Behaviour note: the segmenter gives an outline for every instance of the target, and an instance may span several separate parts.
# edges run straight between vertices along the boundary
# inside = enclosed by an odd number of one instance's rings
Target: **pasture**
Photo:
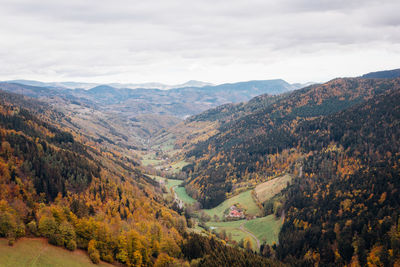
[[[77,250],[72,252],[65,249],[48,244],[47,240],[42,238],[22,238],[16,241],[13,247],[8,246],[8,241],[2,237],[0,240],[0,266],[3,267],[29,266],[36,267],[48,267],[52,266],[69,267],[97,266],[104,267],[111,267],[112,265],[102,262],[99,264],[93,264],[85,251]]]
[[[225,210],[230,208],[233,204],[240,203],[241,207],[242,207],[246,210],[246,214],[254,216],[260,215],[261,211],[254,200],[252,195],[251,194],[252,190],[248,190],[230,198],[226,200],[220,204],[216,207],[211,209],[204,209],[204,212],[209,215],[210,215],[212,219],[216,216],[220,219],[223,219],[224,213]]]
[[[266,243],[271,245],[274,243],[278,243],[278,237],[282,224],[282,220],[279,218],[277,218],[273,215],[269,215],[269,216],[258,218],[245,222],[244,226],[247,230],[255,235],[260,241],[262,243],[266,242]]]
[[[280,192],[286,187],[288,182],[290,183],[292,179],[292,177],[288,174],[286,174],[263,183],[256,186],[255,190],[258,200],[262,203],[266,201],[274,196]]]

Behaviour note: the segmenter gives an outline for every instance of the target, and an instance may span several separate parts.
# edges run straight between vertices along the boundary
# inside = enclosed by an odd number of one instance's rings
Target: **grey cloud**
[[[68,1],[46,0],[39,1],[17,0],[0,0],[2,5],[0,12],[0,60],[4,63],[0,70],[0,77],[10,77],[13,73],[51,79],[76,78],[122,79],[128,82],[137,82],[130,79],[150,79],[154,81],[167,77],[173,83],[191,79],[207,79],[215,83],[219,78],[215,70],[225,72],[219,75],[225,80],[234,69],[244,79],[254,73],[260,74],[273,70],[276,62],[288,62],[288,66],[298,64],[293,61],[318,54],[322,60],[331,60],[331,54],[336,53],[340,56],[349,54],[362,48],[365,54],[379,52],[382,47],[394,54],[399,44],[399,18],[396,13],[400,8],[397,0],[348,0],[288,0],[276,1],[254,0],[246,1],[238,0],[224,1],[220,0],[188,1],[181,0],[159,1],[120,1],[92,0],[84,1],[72,0]],[[288,78],[294,70],[287,70]]]

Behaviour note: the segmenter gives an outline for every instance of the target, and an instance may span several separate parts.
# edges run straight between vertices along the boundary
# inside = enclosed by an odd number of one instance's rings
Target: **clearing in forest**
[[[257,197],[260,202],[262,203],[270,199],[274,196],[280,192],[286,187],[288,182],[290,183],[292,179],[291,175],[287,174],[286,174],[263,183],[256,186],[255,191]]]
[[[239,203],[242,208],[244,209],[246,214],[249,215],[253,216],[257,216],[261,214],[261,211],[254,200],[252,194],[251,195],[252,190],[249,190],[244,192],[230,198],[226,200],[220,204],[216,207],[211,209],[204,209],[203,211],[210,216],[211,216],[212,221],[216,215],[219,219],[223,219],[224,213],[227,209],[228,209],[233,205]]]
[[[251,220],[245,222],[244,227],[256,236],[260,241],[262,243],[266,242],[266,243],[271,245],[274,243],[278,243],[278,238],[280,230],[282,225],[282,221],[280,218],[276,218],[275,215],[268,215],[268,216]]]

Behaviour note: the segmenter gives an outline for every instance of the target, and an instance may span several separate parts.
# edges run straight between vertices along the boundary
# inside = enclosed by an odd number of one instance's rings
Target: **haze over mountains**
[[[262,94],[277,94],[284,93],[297,88],[302,85],[292,85],[282,80],[261,80],[218,85],[214,86],[192,81],[185,84],[193,86],[165,90],[157,89],[142,89],[118,88],[107,85],[99,85],[89,89],[68,89],[60,87],[26,85],[18,83],[0,82],[0,89],[36,98],[49,103],[55,107],[62,110],[71,117],[71,122],[88,131],[88,135],[96,139],[111,140],[116,143],[131,147],[144,147],[152,136],[161,129],[171,127],[187,117],[226,103],[236,103],[246,101],[255,96]],[[26,83],[42,85],[42,83],[30,81]],[[68,83],[77,87],[79,84]],[[196,87],[192,85],[202,85],[202,87]]]
[[[70,81],[72,82],[43,82],[31,80],[9,80],[5,82],[12,83],[16,83],[26,85],[36,86],[43,87],[54,87],[70,89],[89,89],[98,86],[102,85],[106,85],[117,88],[128,88],[132,89],[141,88],[161,89],[164,90],[176,88],[189,87],[200,87],[209,85],[213,84],[201,81],[191,80],[182,84],[173,85],[169,85],[155,82],[143,83],[112,83],[106,84],[94,83],[76,82]]]
[[[184,84],[173,86],[161,85],[154,83],[149,83],[147,87],[141,85],[137,86],[126,84],[96,84],[68,82],[64,83],[46,83],[34,81],[21,80],[17,80],[2,82],[4,88],[11,87],[4,84],[15,84],[13,88],[16,92],[34,97],[43,97],[56,95],[80,98],[83,100],[88,100],[96,104],[108,105],[109,104],[121,104],[125,101],[135,99],[145,104],[170,105],[177,105],[187,103],[195,105],[191,107],[186,107],[188,111],[183,111],[177,106],[174,107],[175,111],[164,112],[180,117],[196,114],[210,107],[214,107],[222,104],[246,101],[255,96],[266,93],[271,94],[278,94],[295,89],[303,87],[303,84],[291,84],[279,79],[274,80],[260,80],[214,85],[207,83],[195,81],[190,81]],[[142,112],[149,112],[149,109]]]

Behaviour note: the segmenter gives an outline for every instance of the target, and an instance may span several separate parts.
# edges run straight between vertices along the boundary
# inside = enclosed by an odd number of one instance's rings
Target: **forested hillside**
[[[21,236],[35,236],[47,238],[50,243],[70,250],[85,249],[93,262],[104,261],[131,266],[170,266],[176,265],[209,266],[233,265],[237,266],[304,265],[342,266],[349,264],[356,266],[392,266],[400,263],[400,197],[398,189],[400,185],[400,79],[379,79],[348,78],[334,80],[321,85],[315,85],[280,95],[261,95],[245,103],[224,105],[190,118],[183,123],[160,132],[159,143],[172,148],[174,161],[167,159],[170,155],[161,149],[152,152],[160,158],[162,168],[167,168],[180,162],[188,178],[182,181],[188,192],[206,208],[214,207],[226,199],[236,199],[239,193],[248,193],[247,201],[253,201],[260,217],[275,213],[280,242],[258,244],[259,255],[241,248],[223,233],[215,232],[222,240],[210,233],[194,228],[198,219],[205,225],[207,214],[196,210],[196,205],[178,207],[173,199],[169,200],[161,183],[141,172],[162,173],[159,169],[139,166],[140,161],[133,150],[122,149],[121,144],[92,137],[69,117],[69,113],[56,111],[50,105],[19,95],[0,91],[0,237],[7,237],[11,246]],[[288,183],[268,198],[258,198],[249,193],[257,186],[288,172]],[[169,173],[174,177],[187,177],[175,170]],[[238,222],[236,231],[242,231],[247,224]]]
[[[197,144],[186,154],[188,158],[194,157],[194,163],[186,168],[189,177],[186,188],[207,207],[214,206],[236,191],[272,178],[281,173],[292,173],[297,177],[282,194],[284,205],[281,211],[286,216],[279,238],[279,243],[272,254],[278,259],[294,265],[314,265],[333,266],[351,264],[355,265],[390,266],[399,263],[400,249],[399,185],[400,117],[400,79],[350,79],[337,79],[322,85],[313,86],[295,91],[260,110],[222,124],[215,135]]]
[[[295,129],[301,122],[335,113],[371,98],[390,89],[400,88],[400,79],[369,79],[348,78],[350,79],[337,79],[322,85],[315,85],[298,90],[286,95],[256,111],[221,124],[218,129],[218,133],[196,145],[185,154],[187,158],[195,157],[194,164],[188,167],[189,181],[187,187],[188,191],[206,207],[215,206],[224,200],[227,193],[233,192],[236,188],[246,186],[251,182],[258,182],[266,177],[272,177],[287,171],[299,171],[295,167],[300,157]]]
[[[69,119],[63,115],[53,110],[46,104],[14,94],[0,92],[0,132],[1,136],[0,167],[0,237],[7,237],[11,246],[20,236],[39,236],[47,238],[50,243],[71,250],[79,248],[87,250],[90,258],[95,263],[101,260],[123,264],[129,266],[165,266],[169,264],[181,265],[188,264],[188,260],[196,259],[200,261],[212,252],[208,250],[195,255],[189,253],[185,248],[187,242],[191,242],[186,235],[186,219],[168,207],[156,182],[144,175],[136,168],[136,164],[127,158],[117,156],[91,140],[87,140],[75,132],[58,123]],[[243,265],[253,261],[261,267],[267,260],[259,256],[248,257],[237,248],[225,251],[225,256],[244,258]],[[223,245],[214,239],[213,244],[224,250]],[[210,238],[206,237],[202,241],[205,245]]]
[[[291,261],[291,256],[300,259],[305,263],[319,263],[325,265],[350,264],[389,266],[399,262],[400,250],[400,195],[399,191],[400,185],[399,167],[400,157],[400,90],[394,89],[385,94],[334,115],[301,123],[295,130],[299,137],[298,144],[302,152],[307,155],[302,162],[304,176],[297,178],[288,190],[285,208],[287,214],[280,236],[280,242],[277,250],[279,259]]]
[[[285,96],[285,94],[275,95],[265,94],[253,98],[248,102],[226,104],[205,111],[197,115],[192,116],[175,126],[163,129],[154,136],[151,140],[153,146],[159,146],[169,140],[174,140],[174,144],[176,148],[186,150],[191,149],[193,145],[206,140],[210,137],[218,133],[221,125],[240,118],[265,108]]]

